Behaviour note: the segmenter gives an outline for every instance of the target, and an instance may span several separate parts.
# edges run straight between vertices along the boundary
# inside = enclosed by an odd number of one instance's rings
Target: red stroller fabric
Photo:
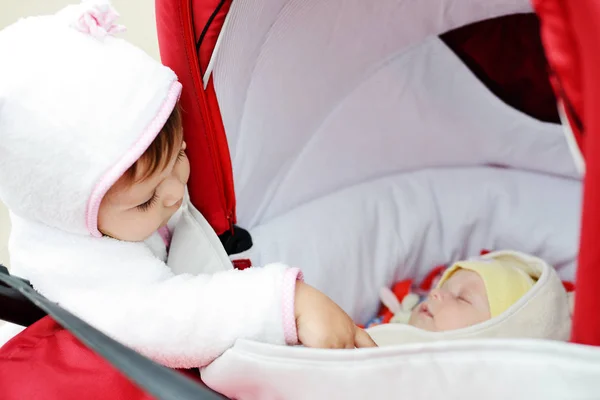
[[[44,317],[8,342],[0,350],[0,397],[4,400],[40,399],[47,400],[78,400],[83,398],[91,400],[99,399],[124,400],[150,400],[154,398],[139,388],[104,359],[82,344],[79,340],[50,317]],[[197,368],[196,369],[179,371],[202,384]]]
[[[148,400],[153,399],[133,384],[106,361],[82,344],[76,338],[50,318],[45,317],[28,328],[3,346],[0,351],[0,397],[5,400],[39,399],[50,400],[108,399],[121,400]]]
[[[172,1],[156,0],[158,35],[162,61],[176,72],[184,88],[180,101],[184,114],[183,125],[188,147],[187,153],[193,169],[188,186],[191,200],[219,235],[231,228],[235,222],[235,201],[230,156],[214,90],[211,82],[204,90],[202,72],[206,70],[207,66],[231,1],[212,0],[204,2],[193,2],[199,4],[192,9],[192,2],[186,1]],[[203,28],[210,19],[210,29],[202,37]],[[201,35],[204,45],[197,51],[197,42]],[[214,10],[219,10],[213,18]]]
[[[539,22],[536,14],[518,14],[500,17],[472,24],[441,35],[441,39],[448,45],[490,91],[511,107],[542,121],[556,123],[560,122],[556,106],[556,99],[547,74],[548,66],[539,34]]]
[[[581,0],[576,2],[567,0],[535,0],[534,5],[542,22],[542,37],[549,62],[553,71],[552,82],[556,92],[559,96],[575,140],[586,161],[585,170],[583,208],[580,248],[577,277],[576,305],[573,321],[572,342],[594,345],[600,345],[600,319],[597,314],[600,304],[600,298],[596,289],[600,276],[600,248],[597,243],[600,232],[600,210],[597,205],[600,204],[600,160],[595,155],[600,149],[600,116],[597,112],[600,102],[600,82],[596,74],[600,66],[600,54],[597,49],[597,40],[600,34],[600,3],[593,0]]]

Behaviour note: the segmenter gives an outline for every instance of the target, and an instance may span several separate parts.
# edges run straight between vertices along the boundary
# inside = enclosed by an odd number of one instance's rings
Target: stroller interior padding
[[[526,0],[504,1],[455,0],[366,2],[353,0],[343,3],[313,0],[267,1],[240,0],[232,3],[211,63],[213,82],[231,154],[236,193],[238,223],[252,233],[254,248],[233,258],[249,258],[255,266],[278,260],[303,268],[307,281],[325,291],[360,323],[377,312],[379,288],[405,278],[422,278],[432,267],[476,254],[482,249],[514,249],[539,256],[558,269],[563,278],[574,279],[582,186],[560,126],[538,121],[506,105],[492,94],[437,36],[442,32],[478,20],[532,9]],[[600,351],[585,351],[563,343],[486,341],[467,341],[395,346],[364,351],[342,352],[287,348],[240,341],[202,372],[205,383],[234,398],[397,398],[399,392],[412,399],[437,398],[472,390],[473,398],[528,398],[528,387],[537,394],[589,393],[591,386],[600,389],[594,362],[600,361]],[[472,387],[453,384],[462,380]],[[563,380],[560,388],[551,383]]]
[[[280,260],[303,268],[307,281],[326,292],[356,319],[364,323],[378,308],[378,288],[408,277],[422,277],[433,266],[477,253],[481,248],[498,249],[509,248],[538,255],[559,268],[570,266],[564,277],[573,278],[577,244],[580,184],[560,126],[537,121],[507,106],[490,93],[436,36],[387,61],[325,115],[316,109],[299,116],[305,105],[295,104],[308,96],[286,96],[286,85],[264,85],[254,98],[249,91],[247,107],[238,135],[230,136],[240,224],[251,231],[256,246],[235,258],[249,258],[257,265]],[[219,68],[215,69],[215,79],[218,84]]]
[[[250,258],[255,265],[284,260],[294,266],[302,266],[307,281],[327,293],[357,321],[362,323],[374,316],[379,305],[379,288],[407,278],[421,279],[435,266],[477,255],[481,249],[513,249],[538,255],[557,268],[563,278],[573,280],[575,271],[580,193],[580,184],[576,181],[520,171],[477,167],[473,168],[433,169],[391,176],[349,188],[311,202],[253,229],[254,247],[246,253],[238,254],[236,258]]]

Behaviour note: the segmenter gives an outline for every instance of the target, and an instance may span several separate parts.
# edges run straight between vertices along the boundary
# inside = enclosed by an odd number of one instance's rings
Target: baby
[[[302,344],[309,347],[348,348],[375,346],[371,338],[325,295],[303,282],[300,270],[279,263],[245,270],[234,270],[219,240],[201,214],[187,201],[186,186],[190,172],[178,103],[182,87],[174,73],[133,46],[113,36],[123,28],[115,23],[117,15],[107,0],[89,0],[62,10],[55,15],[23,19],[0,33],[0,197],[10,210],[13,227],[9,244],[13,274],[28,279],[39,292],[126,345],[171,368],[204,367],[241,338],[275,344]]]
[[[387,307],[380,318],[384,324],[369,324],[368,332],[379,346],[441,340],[482,338],[530,338],[568,340],[570,332],[573,292],[568,293],[555,270],[541,259],[515,251],[496,251],[471,260],[457,262],[445,271],[439,280],[420,302],[417,293],[425,287],[411,291],[408,287],[411,282],[399,282],[393,296],[389,291],[382,291],[382,301]],[[424,282],[432,282],[432,275]],[[384,322],[398,322],[388,324]]]
[[[509,263],[491,260],[467,261],[459,262],[446,270],[436,287],[429,294],[427,299],[414,308],[410,316],[409,324],[418,328],[430,331],[443,331],[459,329],[478,324],[500,315],[533,287],[535,280],[521,269]]]

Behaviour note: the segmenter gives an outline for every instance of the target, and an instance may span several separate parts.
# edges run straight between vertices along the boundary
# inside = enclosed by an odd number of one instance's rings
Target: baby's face
[[[139,182],[135,179],[133,183],[118,181],[109,191],[101,203],[98,222],[99,230],[104,234],[125,241],[143,241],[168,222],[172,215],[181,207],[190,171],[190,165],[185,153],[185,142],[181,141],[181,152],[176,152],[164,169]],[[144,168],[139,168],[142,173]]]
[[[459,269],[439,288],[431,291],[426,301],[417,306],[411,314],[409,324],[428,331],[445,331],[463,328],[483,322],[491,318],[490,309],[486,291],[482,278],[476,273],[469,270]]]

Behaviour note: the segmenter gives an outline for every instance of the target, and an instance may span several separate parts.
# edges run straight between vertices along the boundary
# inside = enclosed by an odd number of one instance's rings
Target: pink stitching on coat
[[[295,314],[295,293],[296,281],[303,281],[303,273],[297,268],[291,268],[286,271],[283,278],[282,293],[282,313],[284,337],[286,344],[291,345],[298,344],[298,338]]]
[[[160,109],[155,117],[147,126],[139,138],[127,152],[124,157],[109,169],[102,177],[93,190],[88,202],[86,213],[86,225],[89,232],[92,236],[101,237],[102,235],[98,229],[98,214],[100,205],[103,198],[110,188],[141,156],[151,144],[165,124],[173,110],[181,94],[182,86],[180,82],[174,81],[170,88],[166,97]]]
[[[158,229],[158,232],[167,248],[167,250],[170,246],[171,241],[172,237],[172,234],[167,225],[164,226]]]

